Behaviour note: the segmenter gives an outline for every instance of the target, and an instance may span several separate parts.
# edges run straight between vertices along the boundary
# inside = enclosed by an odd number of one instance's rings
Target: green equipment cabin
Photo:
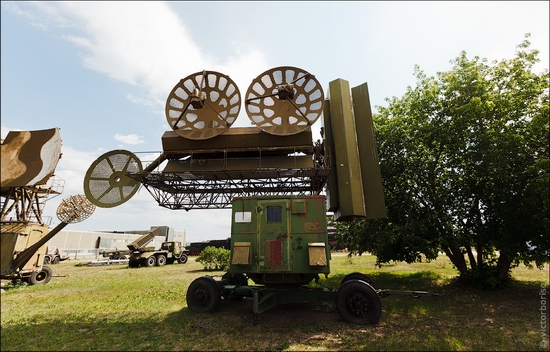
[[[274,287],[302,286],[309,283],[320,274],[329,275],[330,247],[328,243],[327,226],[325,211],[325,198],[321,196],[299,197],[243,197],[234,199],[233,204],[232,216],[230,273],[237,274],[246,274],[254,283]]]
[[[257,322],[258,314],[283,303],[320,301],[335,302],[337,310],[345,321],[361,324],[375,324],[381,317],[381,300],[369,277],[359,273],[353,273],[346,276],[337,291],[323,286],[313,287],[307,285],[314,280],[318,285],[320,275],[329,276],[330,247],[328,241],[325,197],[318,195],[313,196],[281,196],[237,197],[232,201],[232,223],[230,265],[228,272],[218,282],[212,276],[201,276],[193,281],[187,291],[187,303],[190,310],[197,312],[213,312],[218,306],[222,298],[229,300],[251,297],[253,301],[254,322]],[[249,278],[256,285],[249,285]]]

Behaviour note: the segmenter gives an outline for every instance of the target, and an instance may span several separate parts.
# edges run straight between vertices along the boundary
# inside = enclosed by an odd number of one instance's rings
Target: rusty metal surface
[[[59,128],[31,131],[10,131],[4,141],[0,148],[1,152],[0,179],[1,188],[18,187],[41,185],[45,185],[53,174],[61,156],[61,140]]]

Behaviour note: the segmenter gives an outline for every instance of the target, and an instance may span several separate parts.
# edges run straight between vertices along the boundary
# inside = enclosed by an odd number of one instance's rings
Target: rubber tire
[[[58,257],[54,257],[52,264],[58,264],[60,262],[60,258]]]
[[[342,319],[348,322],[361,325],[372,325],[378,323],[381,316],[382,306],[380,298],[374,288],[365,281],[352,279],[345,282],[339,287],[336,296],[336,308]]]
[[[138,260],[129,260],[128,265],[131,268],[138,268],[140,265],[140,261]]]
[[[165,255],[158,255],[156,258],[156,265],[159,266],[164,266],[166,264],[166,260],[167,260]]]
[[[221,300],[221,289],[216,281],[212,277],[204,276],[196,279],[189,285],[186,296],[187,305],[190,310],[197,313],[211,313],[215,311]]]
[[[29,276],[28,281],[29,285],[47,284],[50,280],[51,279],[53,274],[51,269],[50,268],[46,266],[42,266],[42,270],[39,272],[34,272]]]
[[[366,282],[374,288],[375,288],[374,281],[371,279],[366,275],[359,272],[354,272],[349,274],[344,277],[341,283],[341,285],[345,282],[349,281],[350,280],[361,280]]]
[[[150,256],[144,260],[145,266],[150,267],[155,266],[156,264],[156,260],[155,256],[152,255]]]
[[[178,262],[179,264],[183,264],[187,263],[188,260],[188,256],[186,254],[182,253],[180,257],[178,258]]]
[[[49,256],[45,256],[44,259],[43,264],[50,264],[50,258]]]

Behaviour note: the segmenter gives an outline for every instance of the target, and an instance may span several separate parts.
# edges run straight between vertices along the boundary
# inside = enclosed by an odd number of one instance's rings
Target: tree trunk
[[[474,256],[470,245],[468,244],[464,247],[466,247],[467,252],[470,264],[471,269],[475,269],[476,267],[476,261]]]
[[[507,278],[508,274],[509,271],[514,258],[506,254],[501,252],[497,263],[498,275],[499,275],[498,279],[502,282]]]
[[[461,276],[465,275],[467,272],[467,265],[463,254],[461,253],[460,248],[456,240],[452,239],[448,246],[444,247],[444,251],[454,265],[455,265]]]
[[[483,242],[480,238],[479,240],[478,238],[476,246],[477,256],[477,264],[481,267],[485,266],[483,265]]]

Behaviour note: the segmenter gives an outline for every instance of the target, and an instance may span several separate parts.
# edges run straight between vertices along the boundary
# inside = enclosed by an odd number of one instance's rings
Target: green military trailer
[[[232,221],[230,266],[228,272],[218,281],[209,276],[202,276],[193,281],[187,290],[187,303],[190,310],[197,312],[214,312],[222,298],[229,300],[249,297],[253,298],[253,311],[256,321],[258,314],[283,303],[314,301],[324,301],[335,302],[337,310],[344,320],[359,324],[375,324],[381,317],[381,304],[380,297],[367,276],[359,273],[352,273],[345,277],[337,290],[324,287],[312,288],[307,285],[314,280],[318,283],[321,275],[328,276],[330,272],[330,248],[328,239],[325,196],[314,196],[292,196],[236,197],[232,203]],[[253,281],[254,285],[249,285],[249,280]]]

